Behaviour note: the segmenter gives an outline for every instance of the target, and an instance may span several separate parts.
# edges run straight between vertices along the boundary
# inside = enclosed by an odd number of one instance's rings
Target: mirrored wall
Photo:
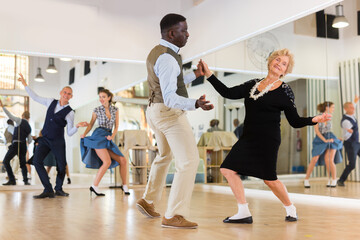
[[[334,6],[250,38],[246,40],[202,57],[219,79],[228,86],[234,86],[255,78],[261,79],[267,76],[267,58],[272,51],[287,47],[295,56],[295,66],[293,71],[282,80],[291,87],[295,97],[295,102],[299,115],[305,117],[319,114],[318,105],[326,101],[334,105],[330,130],[338,139],[343,140],[341,124],[344,112],[343,106],[345,102],[352,102],[359,93],[360,47],[356,39],[358,39],[356,9],[360,9],[355,1],[347,0],[343,2],[346,16],[350,23],[349,28],[339,29],[331,27],[336,14]],[[148,89],[146,82],[146,69],[144,64],[118,63],[99,61],[92,61],[28,56],[28,66],[22,66],[21,70],[29,80],[29,84],[40,96],[57,98],[62,87],[68,85],[74,89],[74,96],[70,102],[76,113],[75,122],[90,121],[93,109],[100,104],[98,100],[98,90],[102,88],[110,89],[116,95],[120,121],[119,131],[135,129],[146,130],[150,143],[155,144],[151,131],[146,122],[145,113],[147,105]],[[296,129],[292,128],[283,113],[281,117],[281,143],[278,155],[277,168],[278,177],[286,184],[289,192],[344,197],[360,198],[359,186],[360,174],[358,163],[347,179],[346,186],[332,188],[326,186],[329,178],[339,179],[348,161],[344,148],[338,151],[342,160],[332,170],[335,176],[331,176],[325,165],[316,165],[310,176],[310,188],[304,188],[304,181],[308,167],[313,157],[313,142],[317,135],[314,126]],[[231,147],[227,146],[219,151],[208,151],[202,148],[208,146],[205,139],[212,119],[219,120],[218,128],[231,134],[235,129],[234,120],[238,119],[240,126],[244,121],[245,109],[243,100],[231,100],[222,98],[206,80],[200,78],[188,86],[188,90],[190,98],[197,98],[203,94],[214,104],[215,108],[211,111],[189,111],[188,115],[200,152],[203,168],[199,173],[203,174],[203,182],[210,184],[226,184],[225,179],[220,175],[219,166]],[[14,115],[20,116],[22,111],[30,108],[32,133],[36,137],[42,128],[46,110],[39,104],[27,98],[24,89],[19,87],[2,94],[2,100]],[[80,158],[80,131],[71,138],[67,137],[67,157],[72,174],[89,174],[89,180],[95,174],[95,170],[86,169]],[[245,187],[269,190],[261,180],[242,175]],[[199,59],[195,59],[190,63],[185,63],[184,70],[188,72],[194,69]],[[7,127],[6,118],[3,113],[0,123],[0,133]],[[2,159],[7,149],[0,136],[0,143],[5,150],[0,153]],[[360,110],[358,103],[355,107],[355,118],[359,117]],[[112,183],[114,178],[109,171],[107,183]],[[29,145],[29,155],[31,158],[33,146]],[[50,70],[55,68],[57,72],[47,72],[50,65]],[[331,150],[330,143],[323,153]],[[335,161],[326,155],[327,162]],[[233,133],[231,141],[238,140]]]

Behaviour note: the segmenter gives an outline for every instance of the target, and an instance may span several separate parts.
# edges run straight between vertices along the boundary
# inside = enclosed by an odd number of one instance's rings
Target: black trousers
[[[14,174],[10,165],[10,161],[17,155],[18,155],[23,177],[23,181],[26,182],[28,181],[27,175],[26,160],[27,145],[26,142],[13,142],[9,147],[8,151],[5,156],[3,162],[9,178],[9,181],[14,182],[16,181],[15,178]]]
[[[341,176],[339,180],[343,182],[346,181],[347,178],[351,171],[355,168],[356,164],[356,159],[358,155],[360,158],[360,143],[358,142],[347,142],[345,141],[344,143],[345,151],[347,155],[348,159],[348,163]]]
[[[51,150],[56,159],[57,169],[57,174],[55,190],[56,191],[62,190],[62,187],[64,180],[66,172],[66,161],[65,142],[64,138],[60,136],[60,139],[53,140],[45,137],[42,137],[39,141],[36,149],[34,155],[33,163],[35,167],[41,181],[45,189],[43,190],[46,192],[53,192],[52,186],[49,180],[48,175],[44,167],[44,159]]]

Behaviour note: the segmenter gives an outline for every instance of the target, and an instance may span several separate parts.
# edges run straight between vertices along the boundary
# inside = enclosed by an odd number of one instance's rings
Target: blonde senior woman
[[[294,103],[294,95],[289,85],[288,85],[281,80],[286,74],[291,72],[294,64],[293,56],[287,48],[273,52],[268,59],[268,75],[263,79],[254,79],[237,86],[229,88],[217,79],[209,69],[206,63],[202,61],[204,72],[208,80],[220,95],[229,99],[239,99],[244,98],[246,113],[244,124],[243,134],[236,144],[234,145],[221,166],[221,172],[227,180],[238,203],[238,212],[234,215],[225,219],[223,223],[252,223],[253,220],[246,201],[244,190],[240,175],[253,176],[264,180],[265,183],[279,199],[283,204],[286,210],[285,221],[297,221],[297,216],[296,209],[290,200],[285,185],[277,178],[276,169],[277,155],[281,140],[280,133],[280,115],[283,110],[287,119],[292,127],[299,128],[309,125],[313,125],[330,120],[331,115],[326,113],[315,117],[309,117],[305,118],[298,115],[296,107]]]

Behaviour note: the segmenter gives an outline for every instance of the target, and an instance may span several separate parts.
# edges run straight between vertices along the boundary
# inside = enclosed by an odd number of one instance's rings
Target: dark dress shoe
[[[38,199],[49,198],[55,198],[55,196],[54,192],[44,192],[39,195],[37,195],[33,196],[34,199]]]
[[[16,185],[16,181],[10,181],[10,180],[7,182],[2,184],[6,186],[7,185]]]
[[[293,222],[298,221],[298,217],[295,218],[295,217],[290,216],[286,216],[285,221],[289,222]]]
[[[25,184],[23,185],[32,185],[27,181],[23,183]]]
[[[67,178],[67,184],[71,184],[71,179],[69,178]]]
[[[67,193],[62,190],[59,190],[55,192],[56,197],[57,196],[68,197],[69,195],[69,193]]]
[[[343,181],[339,180],[337,182],[338,187],[339,186],[340,186],[344,187],[345,185]]]
[[[222,221],[225,223],[230,223],[245,224],[249,224],[253,223],[253,220],[251,215],[250,217],[248,217],[240,219],[230,219],[230,217],[228,217]]]

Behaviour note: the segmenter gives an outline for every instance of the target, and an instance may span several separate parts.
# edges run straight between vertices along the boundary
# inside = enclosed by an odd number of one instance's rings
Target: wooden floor
[[[360,199],[360,182],[355,182],[345,181],[345,187],[341,187],[337,186],[336,188],[330,188],[326,187],[327,182],[327,178],[311,178],[310,181],[311,188],[304,188],[303,182],[304,176],[300,176],[296,178],[283,178],[282,180],[280,175],[280,180],[286,185],[288,192],[293,193],[308,194],[313,195],[330,196],[334,197],[351,198]],[[246,188],[264,190],[270,190],[261,180],[252,180],[250,181],[244,181],[244,185]]]
[[[360,239],[360,200],[308,195],[304,194],[291,194],[292,199],[298,209],[299,221],[294,223],[284,222],[285,211],[280,202],[275,199],[271,192],[262,190],[247,190],[247,197],[254,220],[254,224],[248,225],[225,224],[221,221],[227,216],[234,214],[237,209],[234,199],[228,187],[220,186],[196,185],[193,195],[190,220],[197,222],[200,228],[194,230],[182,230],[161,228],[161,219],[149,219],[140,214],[135,206],[136,200],[142,196],[143,188],[131,189],[131,196],[124,195],[121,190],[102,188],[107,195],[103,197],[90,196],[88,189],[64,188],[71,195],[67,198],[62,198],[34,200],[32,196],[41,192],[37,190],[17,191],[0,191],[0,240],[27,239],[80,239],[127,239],[131,240],[144,239],[187,239],[192,240],[203,239],[290,240],[295,239],[334,240],[349,239],[353,240]],[[163,214],[165,210],[169,187],[164,192],[162,201],[156,207]]]

